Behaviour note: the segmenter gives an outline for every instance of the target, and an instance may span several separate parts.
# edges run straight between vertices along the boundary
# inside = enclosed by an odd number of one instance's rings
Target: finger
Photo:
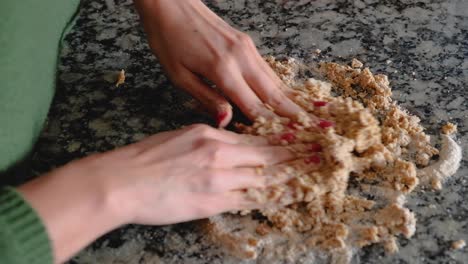
[[[254,120],[258,117],[262,116],[268,118],[272,118],[276,116],[272,111],[268,109],[265,105],[252,90],[240,74],[241,73],[235,73],[227,71],[218,73],[216,78],[212,78],[216,85],[222,90],[225,95],[231,99],[250,120]]]
[[[211,216],[222,213],[232,211],[239,210],[252,209],[261,207],[258,202],[253,200],[247,195],[245,191],[239,190],[234,191],[230,191],[223,193],[204,194],[199,197],[207,203],[205,204],[210,204],[210,209],[204,214],[208,214],[205,217]]]
[[[169,149],[164,155],[168,157],[175,153],[182,153],[191,150],[194,143],[194,139],[201,139],[210,141],[218,141],[223,143],[236,145],[237,144],[241,145],[260,146],[268,146],[270,142],[266,138],[258,136],[248,135],[243,135],[228,131],[214,128],[204,124],[195,124],[178,129],[178,130],[163,132],[157,134],[146,138],[135,144],[131,145],[133,149],[135,149],[137,154],[154,148],[163,144],[170,144],[171,139],[179,138],[184,141],[179,142],[181,147]],[[189,135],[182,137],[186,133],[192,133],[192,136]]]
[[[231,144],[256,145],[254,146],[265,146],[269,145],[269,142],[267,138],[258,136],[248,135],[239,134],[234,132],[229,131],[220,129],[212,129],[212,130],[208,132],[205,136],[210,139],[212,139]]]
[[[298,119],[299,112],[303,112],[307,110],[307,108],[304,108],[293,101],[298,92],[286,85],[284,83],[277,75],[273,70],[265,61],[255,49],[257,56],[255,56],[257,63],[254,67],[261,71],[270,78],[267,81],[269,80],[276,84],[270,87],[278,87],[278,89],[281,93],[279,96],[275,95],[278,99],[273,99],[276,97],[271,97],[273,101],[267,101],[279,114],[286,116],[294,120]],[[321,120],[313,114],[307,113],[307,117],[309,118],[310,122],[309,122],[312,127],[320,127],[319,124]],[[254,75],[252,78],[254,83],[251,85],[255,85],[255,82],[261,87],[269,87],[267,86],[262,86],[262,81],[257,78],[257,82]],[[283,101],[283,106],[278,105],[274,101]],[[255,76],[258,76],[261,78],[261,74]],[[249,79],[248,77],[245,78]]]
[[[297,158],[305,158],[309,157],[314,154],[319,154],[323,151],[323,147],[319,144],[315,142],[311,142],[313,143],[305,144],[294,144],[288,145],[285,147],[291,150],[291,151],[295,153]]]
[[[311,154],[306,157],[302,157],[285,163],[277,164],[264,168],[264,175],[272,175],[272,178],[269,179],[269,184],[272,185],[287,181],[294,178],[311,172],[316,171],[321,167],[323,163],[323,159],[320,154]]]
[[[260,146],[264,146],[269,145],[268,139],[259,136],[247,135],[240,134],[222,129],[216,129],[204,124],[196,124],[184,128],[184,129],[179,131],[182,133],[186,132],[188,133],[192,133],[194,137],[187,137],[188,140],[199,139],[203,139],[219,141],[224,143],[235,144],[239,144]]]
[[[227,191],[229,192],[217,193],[193,193],[188,197],[186,198],[186,205],[184,206],[182,211],[177,206],[169,209],[174,211],[171,215],[179,215],[175,221],[171,221],[163,224],[171,224],[175,222],[181,222],[210,217],[218,214],[230,211],[254,208],[259,208],[258,203],[249,198],[244,191]]]
[[[185,69],[179,71],[177,78],[178,78],[178,84],[185,90],[198,100],[200,101],[203,106],[215,119],[217,123],[218,127],[226,127],[232,118],[232,108],[228,101],[221,95],[213,89],[206,84],[199,78],[195,74]]]
[[[264,60],[258,60],[254,59],[251,63],[248,64],[248,69],[243,75],[249,85],[263,102],[271,106],[279,115],[288,117],[294,119],[296,119],[299,113],[304,110],[296,104],[289,98],[285,94],[281,89],[282,86],[285,86],[279,78],[273,74],[269,73],[271,70]]]
[[[257,174],[265,175],[265,185],[268,186],[276,185],[287,182],[293,179],[310,173],[319,170],[323,163],[323,159],[320,154],[310,154],[309,156],[303,157],[284,163],[277,164],[265,167],[266,168],[257,168],[256,170]]]
[[[205,192],[218,193],[223,193],[232,190],[250,188],[263,188],[267,186],[269,176],[263,175],[263,170],[259,168],[237,168],[233,169],[215,169],[207,170],[206,174],[201,177],[206,178],[200,182],[201,186],[198,188]]]
[[[291,179],[292,175],[285,175],[284,168],[274,166],[266,169],[260,167],[252,168],[217,169],[209,170],[205,176],[206,180],[201,182],[204,186],[200,186],[204,191],[217,193],[240,189],[255,188],[264,188],[273,185],[279,184]]]
[[[195,151],[190,157],[191,160],[197,159],[201,167],[220,168],[248,167],[257,166],[266,166],[290,160],[295,158],[295,154],[287,148],[280,146],[256,146],[236,145],[217,142],[211,143],[207,142],[204,147],[200,148],[199,151]]]
[[[278,84],[279,89],[284,92],[286,96],[292,100],[297,95],[297,91],[294,89],[285,84],[259,53],[255,50],[256,54],[255,59],[257,60],[261,70],[271,78],[274,82]]]

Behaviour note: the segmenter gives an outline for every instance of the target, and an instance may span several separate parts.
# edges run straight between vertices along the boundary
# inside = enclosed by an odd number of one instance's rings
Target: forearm
[[[136,8],[140,15],[145,14],[154,14],[154,10],[161,9],[170,5],[173,0],[133,0],[134,4]]]
[[[192,22],[196,22],[190,18],[194,15],[203,15],[199,7],[206,6],[199,0],[185,0],[181,1],[165,0],[134,0],[134,3],[144,27],[148,34],[148,35],[162,33],[157,31],[171,20],[171,18],[183,18]],[[172,28],[172,30],[180,30],[177,28]]]
[[[36,211],[42,220],[47,230],[51,243],[55,263],[62,263],[100,236],[125,223],[117,215],[109,186],[104,180],[91,177],[90,171],[80,168],[80,161],[66,166],[19,187],[19,191]]]
[[[147,21],[159,23],[164,23],[164,17],[169,16],[177,16],[182,11],[177,6],[181,4],[176,1],[168,0],[134,0],[134,4],[139,15],[143,25],[148,32],[148,28]],[[200,1],[198,0],[190,0],[193,1]]]

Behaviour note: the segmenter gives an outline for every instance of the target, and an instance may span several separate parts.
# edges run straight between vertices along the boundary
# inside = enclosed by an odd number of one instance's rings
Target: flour
[[[442,144],[441,149],[439,155],[439,160],[433,164],[425,168],[418,170],[418,175],[424,183],[430,183],[435,189],[439,189],[441,182],[454,175],[459,168],[462,157],[462,149],[450,136],[446,135],[441,135],[442,139]]]

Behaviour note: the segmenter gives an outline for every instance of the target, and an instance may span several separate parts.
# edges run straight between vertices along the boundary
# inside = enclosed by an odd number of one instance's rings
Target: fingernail
[[[296,130],[298,125],[300,125],[296,122],[290,121],[287,125],[287,127],[291,129]]]
[[[219,113],[218,114],[216,119],[217,123],[218,128],[219,127],[224,119],[227,117],[228,113],[224,111]]]
[[[321,152],[322,150],[322,146],[320,144],[316,143],[312,143],[310,146],[309,151],[314,152]]]
[[[318,125],[319,125],[319,127],[323,128],[323,129],[334,126],[334,123],[330,121],[325,120],[321,120]]]
[[[328,103],[329,102],[321,101],[314,101],[313,104],[315,107],[322,107],[327,105]]]
[[[304,162],[307,164],[311,164],[311,163],[315,164],[319,164],[321,161],[320,157],[316,155],[314,155],[309,157],[305,159],[304,158]]]
[[[296,136],[292,133],[285,133],[281,135],[280,139],[283,140],[287,141],[289,143],[293,142],[296,138]]]

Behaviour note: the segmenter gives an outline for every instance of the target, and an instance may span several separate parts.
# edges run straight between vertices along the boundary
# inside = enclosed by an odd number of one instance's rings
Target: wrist
[[[174,3],[178,1],[168,0],[134,0],[134,2],[135,6],[140,14],[144,13],[146,11],[153,10],[151,11],[157,10]]]
[[[205,5],[199,0],[134,0],[134,4],[144,25],[146,21],[148,21],[160,23],[169,17],[177,18],[184,13],[180,13],[184,7],[191,6],[196,6],[200,4]]]
[[[73,189],[79,189],[80,196],[86,195],[88,198],[88,202],[92,202],[95,209],[102,212],[101,216],[106,219],[112,229],[129,223],[126,213],[122,206],[124,201],[123,192],[118,180],[112,174],[108,169],[111,165],[109,160],[103,160],[100,158],[108,154],[96,154],[74,162],[73,162],[62,168],[64,171],[57,171],[59,177],[65,176],[71,178],[75,178],[77,182],[73,181],[76,187]]]
[[[51,242],[55,262],[63,262],[100,236],[124,224],[123,218],[120,214],[113,200],[115,195],[107,181],[100,177],[93,177],[92,171],[87,166],[87,158],[65,166],[25,184],[19,187],[18,190],[40,217],[45,226]]]

